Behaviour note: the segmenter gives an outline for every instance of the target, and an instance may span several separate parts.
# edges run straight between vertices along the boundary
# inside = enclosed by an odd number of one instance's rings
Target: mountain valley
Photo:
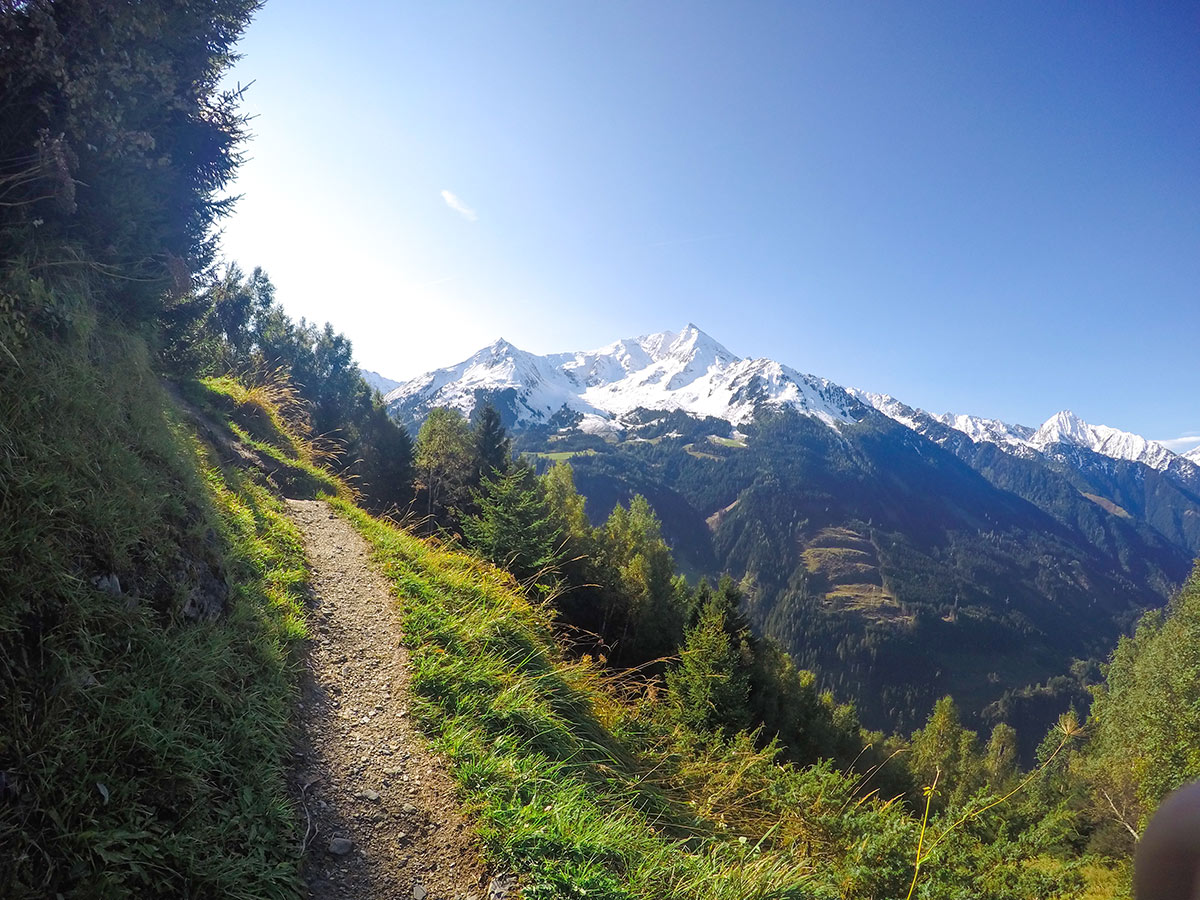
[[[936,698],[949,692],[974,719],[1012,714],[1014,692],[1067,674],[1074,659],[1101,659],[1143,610],[1161,605],[1183,581],[1200,549],[1200,466],[1157,443],[1061,412],[1036,429],[963,415],[932,415],[884,395],[849,389],[768,359],[740,359],[692,324],[681,330],[622,340],[596,351],[536,356],[501,340],[459,364],[411,380],[385,395],[390,414],[414,431],[433,407],[448,407],[469,417],[485,402],[495,406],[520,451],[540,469],[567,460],[594,523],[638,493],[649,499],[683,570],[694,578],[730,573],[745,586],[750,620],[840,696],[854,700],[866,724],[881,728],[910,728],[922,722]],[[1074,683],[1061,702],[1087,702],[1082,683]]]

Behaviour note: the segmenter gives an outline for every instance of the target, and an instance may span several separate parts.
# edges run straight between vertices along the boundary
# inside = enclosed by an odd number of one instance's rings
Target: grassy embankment
[[[729,827],[751,803],[762,804],[759,815],[770,816],[771,798],[756,795],[765,758],[750,747],[699,749],[696,759],[659,759],[660,765],[671,765],[679,790],[670,790],[668,772],[647,769],[631,749],[640,736],[620,733],[629,712],[600,685],[601,674],[587,662],[568,662],[552,641],[548,613],[524,598],[510,576],[457,550],[442,548],[361,513],[348,503],[337,504],[377,549],[377,560],[395,586],[413,661],[418,710],[436,745],[448,754],[467,803],[495,860],[529,876],[525,897],[811,897],[811,861]],[[714,754],[739,761],[744,771],[712,765]]]
[[[305,633],[302,596],[307,573],[299,538],[269,486],[236,466],[222,466],[210,433],[201,439],[164,392],[142,340],[96,319],[83,299],[59,296],[41,302],[63,313],[51,337],[11,316],[0,323],[0,698],[0,894],[6,897],[125,896],[292,897],[298,890],[295,824],[285,789],[296,650]],[[225,402],[250,428],[278,418],[225,383]],[[278,441],[270,448],[300,477],[313,477],[303,459],[288,460]]]

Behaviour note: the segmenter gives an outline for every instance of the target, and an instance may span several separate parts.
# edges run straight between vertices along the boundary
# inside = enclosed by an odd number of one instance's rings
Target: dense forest
[[[873,729],[911,731],[925,719],[940,696],[953,693],[973,727],[1022,723],[1022,757],[1031,762],[1039,734],[1072,705],[1085,710],[1089,674],[1143,610],[1159,607],[1191,571],[1191,554],[1142,523],[1107,513],[1046,465],[963,440],[971,460],[883,416],[867,413],[859,423],[833,430],[807,415],[767,408],[733,434],[729,422],[647,410],[618,436],[541,427],[518,431],[517,445],[538,468],[569,459],[592,521],[599,524],[614,506],[643,494],[659,516],[682,569],[692,577],[730,572],[742,583],[753,628],[777,640],[803,668],[813,670],[822,686],[853,702]]]
[[[426,731],[445,748],[493,856],[526,879],[527,897],[845,897],[1127,897],[1131,849],[1165,794],[1200,773],[1200,569],[1163,611],[1144,615],[1101,664],[1080,663],[1068,686],[1047,681],[1042,692],[1080,701],[1077,707],[1023,735],[1003,721],[981,732],[952,696],[879,696],[913,727],[869,730],[838,686],[876,685],[890,676],[869,628],[855,641],[803,616],[808,589],[772,504],[789,491],[810,508],[874,508],[861,524],[877,546],[890,536],[889,517],[938,517],[936,497],[914,511],[859,494],[844,447],[785,454],[806,422],[764,415],[745,450],[670,457],[649,439],[637,452],[678,470],[676,495],[644,493],[597,457],[529,461],[487,404],[470,419],[438,409],[410,436],[362,379],[344,335],[286,315],[265,272],[221,261],[216,231],[248,131],[237,92],[219,87],[257,2],[0,1],[0,698],[0,894],[7,896],[297,896],[297,813],[285,786],[297,661],[305,636],[305,561],[280,496],[327,496],[377,544],[405,602]],[[996,559],[1028,562],[1063,536],[1053,519],[1021,507],[1023,541],[994,556],[995,536],[960,526],[952,565],[920,546],[891,545],[884,564],[905,616],[970,620],[980,605],[941,579],[955,565],[1001,568]],[[722,509],[733,485],[753,490],[707,550],[680,563],[665,525],[673,501]],[[717,560],[756,569],[757,580],[697,577]],[[792,461],[769,490],[751,484],[768,455]],[[751,627],[751,616],[778,617],[789,647]],[[1102,599],[1127,613],[1145,598],[1120,597],[1115,573]],[[1013,630],[979,612],[973,626],[1008,641]],[[1078,643],[1055,650],[1096,652],[1102,636],[1083,631]],[[854,450],[868,457],[881,432],[865,430]],[[811,489],[814,471],[847,475]],[[967,487],[983,480],[964,465],[957,475]]]

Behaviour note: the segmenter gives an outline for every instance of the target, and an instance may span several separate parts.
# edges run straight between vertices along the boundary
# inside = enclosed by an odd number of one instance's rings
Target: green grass
[[[747,443],[743,440],[722,437],[715,435],[708,435],[708,442],[718,445],[731,448],[744,449],[747,447]]]
[[[597,451],[593,449],[586,449],[584,450],[543,452],[529,453],[524,455],[532,456],[540,459],[545,459],[555,463],[564,461],[581,456],[595,456]]]
[[[448,756],[466,803],[495,862],[527,876],[524,897],[667,898],[797,898],[823,895],[815,878],[816,856],[794,852],[794,837],[816,833],[803,817],[794,816],[781,829],[779,809],[762,796],[775,772],[789,771],[770,763],[773,753],[744,742],[695,749],[689,758],[666,746],[648,755],[630,748],[640,743],[648,751],[665,737],[659,729],[627,719],[630,710],[601,688],[602,675],[587,661],[567,661],[552,640],[548,613],[522,596],[509,576],[464,554],[439,548],[338,502],[337,506],[375,546],[377,561],[395,586],[413,663],[419,715],[436,747]]]
[[[172,409],[138,337],[79,315],[53,338],[32,330],[0,335],[19,362],[0,365],[0,694],[0,893],[4,898],[169,896],[216,897],[295,897],[299,889],[295,823],[286,788],[295,647],[304,634],[303,587],[307,572],[297,534],[270,493],[238,472],[223,473]],[[92,580],[114,573],[120,581],[120,594],[96,588]]]
[[[659,687],[616,681],[590,660],[570,660],[554,640],[552,614],[526,597],[510,576],[485,563],[371,518],[350,504],[350,491],[321,469],[319,457],[302,437],[302,415],[282,383],[249,389],[230,379],[210,379],[181,389],[192,408],[177,414],[154,374],[140,339],[75,313],[49,334],[0,325],[0,343],[17,358],[0,372],[0,777],[0,897],[294,897],[300,892],[296,822],[286,791],[296,647],[305,634],[305,565],[301,543],[275,491],[337,491],[336,507],[374,544],[378,564],[393,583],[412,660],[417,715],[435,747],[444,752],[495,865],[521,874],[526,900],[557,898],[721,900],[857,900],[903,896],[911,881],[919,823],[899,803],[873,796],[860,777],[822,766],[783,766],[751,736],[700,736],[677,727]],[[1072,896],[1084,883],[1068,864],[1033,865],[1037,848],[991,842],[983,820],[957,832],[926,860],[917,895],[927,899]],[[97,588],[94,578],[119,577],[120,593]],[[1107,889],[1102,872],[1088,881],[1097,891]]]
[[[776,763],[773,747],[759,747],[752,736],[699,736],[673,724],[667,696],[605,675],[590,659],[572,660],[556,645],[548,609],[527,599],[510,576],[459,551],[437,546],[336,500],[335,505],[374,546],[376,563],[392,582],[414,670],[415,712],[434,746],[448,758],[467,812],[475,819],[494,865],[522,874],[524,898],[636,898],[640,900],[790,898],[858,900],[903,897],[912,883],[920,822],[900,801],[877,797],[862,776],[837,771],[827,763],[805,768]],[[1002,900],[1017,896],[1072,897],[1083,884],[1073,863],[1046,863],[1037,846],[995,840],[998,817],[993,813],[964,829],[953,824],[957,810],[929,823],[937,847],[923,862],[915,896],[944,900],[966,896]]]
[[[325,494],[354,499],[349,487],[321,465],[321,456],[309,441],[299,435],[307,428],[307,419],[301,401],[287,383],[278,379],[250,389],[229,375],[186,383],[180,391],[216,428],[227,430],[227,436],[259,456],[254,465],[242,462],[259,482],[276,493],[299,499],[312,499]]]

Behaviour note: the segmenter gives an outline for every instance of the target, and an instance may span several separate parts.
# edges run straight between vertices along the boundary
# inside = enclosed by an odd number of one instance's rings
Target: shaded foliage
[[[247,128],[238,107],[240,91],[220,87],[220,78],[234,60],[233,47],[259,0],[214,0],[204,3],[170,0],[153,4],[100,0],[10,0],[0,4],[0,253],[5,266],[21,257],[36,275],[56,266],[74,265],[108,277],[99,283],[101,297],[131,320],[147,321],[159,311],[165,294],[186,294],[192,275],[212,262],[215,244],[212,224],[231,207],[232,200],[218,196],[234,176]]]
[[[561,558],[561,535],[552,520],[548,502],[531,471],[523,467],[516,467],[505,473],[489,466],[490,477],[484,478],[479,489],[472,493],[476,512],[464,516],[462,523],[464,538],[473,551],[492,562],[509,570],[519,581],[526,582],[536,579],[549,585]]]

